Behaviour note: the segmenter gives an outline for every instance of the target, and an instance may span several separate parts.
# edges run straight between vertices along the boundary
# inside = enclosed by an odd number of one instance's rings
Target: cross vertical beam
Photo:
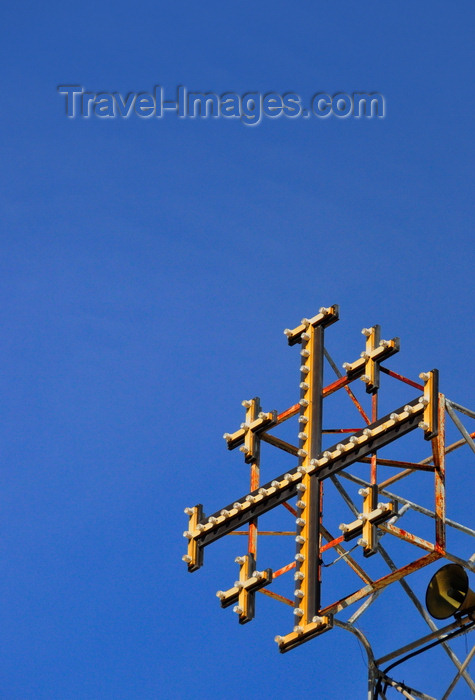
[[[301,353],[300,413],[299,420],[300,426],[298,455],[300,459],[298,470],[303,476],[296,488],[299,493],[296,541],[297,545],[295,583],[295,624],[293,632],[285,637],[275,637],[282,653],[325,631],[333,624],[330,617],[319,617],[321,580],[320,535],[322,507],[322,480],[319,475],[310,473],[322,449],[323,379],[324,345],[324,327],[338,320],[338,309],[336,305],[327,309],[321,308],[319,315],[310,320],[303,319],[300,327],[291,331],[285,331],[290,345],[300,342],[302,346]]]
[[[260,480],[260,437],[249,429],[246,432],[244,440],[244,446],[246,450],[245,459],[250,465],[250,491],[252,492],[258,489]],[[248,401],[244,401],[243,404],[246,410],[245,424],[249,426],[258,418],[261,411],[260,400],[258,396]],[[255,563],[257,556],[257,542],[258,524],[257,517],[249,522],[248,549],[248,554],[253,556]]]
[[[318,613],[320,606],[320,557],[319,553],[321,501],[321,483],[318,477],[304,472],[302,480],[302,495],[298,502],[299,514],[297,521],[297,563],[295,601],[296,626],[304,627],[309,624]],[[323,386],[324,330],[323,325],[311,326],[302,334],[301,397],[300,401],[301,409],[299,421],[303,430],[299,433],[300,445],[299,454],[302,468],[310,467],[310,462],[320,454],[322,447],[322,412],[323,408],[322,393]]]

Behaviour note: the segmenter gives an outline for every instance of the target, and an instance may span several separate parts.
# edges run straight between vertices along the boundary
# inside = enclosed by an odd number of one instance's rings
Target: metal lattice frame
[[[241,624],[249,622],[255,615],[255,593],[259,592],[293,608],[295,621],[292,633],[275,638],[282,653],[337,626],[357,636],[368,654],[368,698],[386,698],[387,688],[393,688],[407,698],[435,699],[389,677],[389,670],[403,661],[408,652],[424,651],[426,645],[440,643],[458,671],[441,699],[447,699],[462,678],[475,695],[475,685],[468,672],[468,666],[475,653],[475,646],[461,662],[448,643],[451,638],[468,630],[475,624],[469,615],[460,616],[454,623],[439,629],[406,581],[406,576],[443,557],[475,572],[475,554],[467,561],[446,550],[446,525],[473,538],[475,530],[445,517],[445,456],[466,444],[475,452],[474,434],[467,431],[458,414],[475,418],[475,413],[438,393],[438,370],[420,374],[423,385],[384,367],[380,363],[399,351],[399,339],[381,340],[379,325],[362,331],[366,338],[366,347],[359,360],[342,365],[347,373],[342,374],[324,346],[324,330],[339,319],[338,306],[321,309],[313,319],[304,319],[296,329],[284,331],[290,345],[301,344],[301,401],[282,412],[262,412],[259,397],[244,402],[246,420],[236,432],[224,435],[229,449],[240,448],[250,469],[250,493],[208,517],[204,516],[201,504],[185,510],[189,517],[187,553],[183,558],[191,572],[202,566],[205,547],[225,535],[246,535],[248,542],[247,553],[237,558],[240,578],[229,590],[217,592],[222,607],[233,605]],[[385,588],[397,580],[431,630],[429,634],[381,658],[375,658],[367,637],[353,625],[367,610]],[[340,559],[358,575],[364,586],[321,608],[322,553],[334,549]],[[258,537],[268,535],[295,536],[297,548],[295,560],[276,571],[256,569]],[[339,428],[326,431],[323,427],[323,400],[341,389],[345,390],[365,423],[362,429]],[[381,458],[377,451],[419,427],[431,447],[431,455],[417,462]],[[381,372],[419,391],[419,396],[386,416],[378,419],[378,397]],[[395,483],[416,472],[432,474],[434,482],[434,507],[433,511],[387,489]],[[356,520],[339,526],[343,533],[337,537],[328,531],[322,516],[324,479],[329,479]],[[265,485],[260,485],[260,448],[261,440],[299,459],[298,465]],[[296,519],[296,531],[258,531],[258,517],[282,504]],[[398,568],[380,540],[383,535],[391,535],[424,551],[424,555]],[[365,557],[379,554],[389,569],[388,573],[374,581],[343,544],[354,539]],[[410,510],[435,521],[434,543],[400,528],[398,524]],[[280,439],[268,431],[299,414],[299,447]],[[295,596],[293,601],[269,589],[274,579],[294,570]],[[370,418],[349,386],[357,378],[362,379],[371,398]],[[463,438],[449,445],[445,445],[445,418],[447,413]],[[358,507],[342,483],[342,479],[361,486],[362,509]],[[322,453],[322,434],[342,434],[342,441]],[[358,462],[369,465],[369,480],[348,472],[348,467]],[[327,386],[322,385],[324,357],[338,378]],[[394,475],[382,481],[378,480],[378,466],[398,469]],[[345,609],[361,600],[361,604],[346,621],[337,618]],[[381,504],[379,496],[390,500]],[[239,530],[246,523],[249,529]]]

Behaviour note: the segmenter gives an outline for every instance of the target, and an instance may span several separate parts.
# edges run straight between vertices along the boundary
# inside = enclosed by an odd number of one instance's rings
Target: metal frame
[[[224,435],[228,449],[240,448],[250,469],[250,492],[208,517],[204,516],[201,504],[185,510],[189,517],[188,529],[184,534],[188,541],[188,550],[183,558],[191,572],[201,568],[205,546],[226,535],[248,535],[247,553],[236,559],[240,566],[239,580],[227,592],[217,591],[223,608],[237,602],[234,609],[241,624],[254,618],[255,593],[259,592],[293,608],[295,620],[293,629],[288,635],[275,637],[280,651],[285,652],[336,626],[351,632],[361,640],[368,654],[368,698],[384,697],[389,686],[408,698],[432,698],[390,677],[381,665],[434,639],[440,643],[458,670],[442,698],[447,699],[461,678],[475,693],[475,685],[466,669],[475,653],[475,646],[462,663],[448,645],[449,637],[468,631],[474,623],[469,616],[439,630],[405,580],[408,575],[441,558],[460,564],[470,571],[475,571],[475,554],[467,561],[446,551],[446,525],[473,538],[475,530],[445,517],[445,456],[467,443],[475,453],[475,433],[469,434],[456,413],[475,418],[475,412],[447,399],[438,392],[438,370],[421,373],[422,385],[383,366],[382,362],[399,351],[399,339],[380,340],[380,326],[362,330],[367,344],[359,360],[344,364],[345,374],[340,372],[324,346],[324,330],[339,319],[338,305],[320,310],[312,319],[304,319],[294,330],[285,330],[289,345],[301,345],[300,401],[283,412],[262,412],[259,397],[242,402],[246,410],[245,420],[236,432]],[[397,580],[431,629],[431,633],[386,656],[376,659],[367,638],[353,625],[384,589]],[[365,585],[322,608],[320,600],[322,577],[322,553],[333,548],[338,555],[333,564],[342,559],[358,576]],[[258,535],[294,536],[296,541],[296,559],[277,571],[256,569]],[[323,400],[341,389],[345,390],[366,425],[362,428],[323,428]],[[431,454],[420,462],[379,458],[379,450],[418,427],[431,446]],[[419,391],[419,396],[382,418],[378,418],[378,396],[381,372]],[[327,478],[333,483],[342,499],[355,516],[355,521],[340,524],[342,534],[336,537],[328,531],[322,518],[323,486]],[[417,472],[434,481],[434,506],[431,510],[387,489],[390,485]],[[260,440],[298,459],[298,464],[267,484],[260,485]],[[258,531],[258,517],[280,505],[285,506],[296,518],[295,531]],[[423,550],[425,554],[398,568],[379,540],[385,535],[390,535]],[[434,542],[429,541],[396,525],[411,509],[435,521]],[[391,571],[373,580],[343,544],[355,538],[364,558],[378,554]],[[299,413],[298,447],[268,432]],[[272,580],[294,570],[294,601],[271,590]],[[358,378],[364,382],[371,397],[370,418],[349,386]],[[445,416],[447,412],[463,439],[447,446],[445,442]],[[359,484],[362,507],[358,507],[343,486],[341,479]],[[322,451],[323,433],[349,434],[331,447]],[[356,463],[369,464],[369,476],[367,480],[349,472],[347,468]],[[323,387],[323,369],[324,357],[337,376],[335,381]],[[335,617],[357,601],[363,601],[346,622]],[[378,481],[378,467],[392,467],[397,473],[382,481]],[[389,502],[378,503],[378,496],[389,498]],[[294,506],[288,502],[295,496],[298,500]],[[237,529],[247,524],[248,530]]]

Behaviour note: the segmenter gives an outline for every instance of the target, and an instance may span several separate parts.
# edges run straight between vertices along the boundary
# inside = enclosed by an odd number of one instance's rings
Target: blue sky
[[[365,693],[365,665],[356,641],[339,630],[281,657],[272,638],[290,631],[291,613],[259,595],[256,621],[240,628],[230,610],[221,611],[214,593],[236,580],[235,542],[208,548],[205,567],[191,576],[183,567],[185,507],[202,501],[209,513],[246,492],[248,475],[238,457],[227,453],[220,435],[240,425],[242,399],[259,394],[265,408],[282,410],[297,400],[298,352],[287,347],[281,331],[329,304],[340,303],[342,320],[328,331],[329,348],[339,363],[355,359],[363,348],[362,327],[381,322],[383,337],[401,336],[402,350],[387,366],[415,378],[421,370],[439,367],[442,392],[473,408],[473,187],[473,3],[267,2],[258,3],[47,3],[22,2],[3,8],[3,76],[0,273],[2,342],[2,453],[0,625],[2,696],[8,700],[65,700],[248,697],[299,692],[299,696],[353,700]],[[387,99],[385,119],[265,119],[256,127],[225,119],[98,119],[67,119],[57,85],[78,83],[91,92],[150,92],[157,83],[172,97],[178,84],[197,91],[298,93],[305,101],[318,92],[379,92]],[[452,513],[469,507],[470,453],[466,447],[449,482]],[[381,623],[401,604],[392,588],[364,629],[384,653],[394,646],[381,636]],[[409,607],[394,621],[394,639],[402,644],[426,630]],[[428,692],[424,668],[413,665],[405,677]],[[287,551],[269,553],[271,567],[286,563]],[[417,584],[422,591],[430,575],[427,570]]]

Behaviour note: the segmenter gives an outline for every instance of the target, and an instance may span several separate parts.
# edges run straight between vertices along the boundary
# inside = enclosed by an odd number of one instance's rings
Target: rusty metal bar
[[[299,402],[277,415],[276,424],[278,425],[282,423],[288,419],[299,413],[300,409]]]
[[[296,510],[286,502],[284,501],[282,504],[290,513],[296,517],[297,517],[298,514]]]
[[[336,545],[341,543],[344,539],[344,538],[343,534],[341,536],[335,539],[320,547],[320,554],[321,554],[329,549],[336,547]]]
[[[471,418],[475,419],[475,411],[468,409],[465,407],[457,403],[452,400],[450,400],[450,405],[458,411],[466,415]]]
[[[380,483],[380,488],[383,488],[401,479],[410,474],[415,470],[411,469],[408,469]],[[468,443],[464,438],[453,443],[444,449],[446,455],[457,449],[463,445]],[[425,459],[418,463],[420,464],[428,464],[433,461],[433,457],[431,456]],[[475,438],[475,431],[469,434],[470,438]]]
[[[418,611],[433,631],[438,629],[413,592],[406,580],[402,577],[399,582],[403,589],[415,606]],[[340,483],[338,477],[332,477],[332,479],[343,498],[354,514],[358,512],[352,500]],[[349,620],[351,624],[362,614],[371,603],[375,596],[379,595],[382,589],[375,593],[357,610]],[[443,642],[442,647],[459,671],[462,665],[457,657],[448,644]],[[377,548],[393,573],[398,569],[389,555],[380,543]],[[452,556],[446,552],[444,557],[475,570],[475,565],[470,562],[465,562],[457,558]],[[469,674],[462,668],[461,674],[473,692],[475,692],[475,686]],[[412,506],[434,517],[435,514],[420,506],[411,502],[407,502]],[[390,497],[407,503],[406,499],[394,495],[387,492],[384,494]],[[457,525],[462,528],[464,527],[450,520],[448,524]],[[475,532],[470,531],[469,534],[475,535]]]
[[[388,375],[401,381],[413,387],[423,391],[424,390],[424,386],[409,379],[400,374],[399,374],[380,365],[380,370]]]
[[[464,618],[460,618],[445,627],[438,629],[402,647],[376,660],[377,665],[379,666],[405,654],[405,653],[425,644],[435,639],[439,639],[456,629],[460,628],[461,633],[473,622],[468,615]]]
[[[461,433],[472,450],[475,453],[475,443],[470,435],[458,417],[455,413],[449,400],[446,400],[445,404],[447,411],[454,423]]]
[[[369,595],[375,591],[385,587],[437,560],[442,556],[439,552],[434,551],[387,575],[381,578],[376,580],[355,592],[327,606],[320,611],[321,616],[339,612],[355,602]]]
[[[409,687],[405,684],[402,684],[396,681],[385,674],[380,672],[379,677],[387,684],[391,686],[409,700],[438,700],[422,692]]]
[[[410,468],[412,472],[412,470],[430,471],[434,471],[435,467],[433,465],[417,463],[405,461],[398,460],[377,458],[377,464],[381,466],[385,466],[401,468]],[[371,458],[363,458],[358,462],[369,464],[371,464]],[[432,456],[430,459],[432,460]]]
[[[377,483],[377,454],[374,452],[370,459],[371,467],[370,483],[373,485]],[[378,415],[378,391],[376,390],[372,395],[372,418],[371,422],[374,423],[377,421]]]
[[[283,440],[275,436],[268,433],[263,432],[260,436],[263,441],[276,447],[294,456],[298,456],[298,448]]]
[[[347,376],[343,376],[339,372],[339,379],[323,388],[322,393],[324,398],[334,393],[339,389],[345,387],[353,398],[360,413],[368,424],[370,423],[369,419],[356,398],[347,385],[356,378],[348,378]],[[274,425],[279,425],[299,413],[301,404],[297,403],[277,415],[276,421]]]
[[[467,667],[473,657],[475,653],[475,645],[474,645],[460,668],[446,691],[441,699],[442,700],[446,700],[450,695],[455,686],[461,677],[463,672]]]
[[[436,515],[434,512],[404,497],[400,496],[380,487],[378,492],[391,500],[395,500],[408,506],[412,509],[423,514],[435,519]],[[356,516],[359,512],[354,505],[350,505],[351,500],[336,476],[331,478],[337,487],[352,511]],[[444,523],[454,528],[471,536],[475,536],[475,531],[451,519],[446,518]],[[342,472],[340,475],[349,480],[364,487],[369,486],[369,482],[353,475],[347,472]],[[346,494],[346,498],[342,494]]]
[[[267,535],[274,536],[282,535],[291,536],[295,536],[296,532],[294,531],[262,531],[258,530],[257,534],[265,536]],[[228,533],[228,536],[235,535],[239,535],[246,536],[250,533],[247,531],[235,531]]]
[[[435,545],[413,534],[393,525],[389,524],[382,524],[378,526],[382,531],[387,533],[392,534],[401,539],[407,542],[415,545],[427,551],[434,551]]]
[[[458,557],[446,551],[445,550],[444,557],[451,561],[460,565],[470,570],[475,573],[475,562],[470,560],[465,560]]]
[[[353,624],[367,609],[377,598],[382,592],[382,588],[381,590],[377,591],[368,597],[362,604],[348,620],[348,624]]]
[[[289,599],[281,595],[269,590],[265,588],[263,588],[258,590],[257,592],[261,593],[292,607],[294,607],[294,602]]]
[[[326,387],[324,389],[324,396],[328,396],[334,393],[341,388],[346,387],[354,378],[350,379],[348,376],[340,374],[339,378]]]
[[[337,429],[333,428],[335,429],[324,429],[323,428],[322,433],[328,434],[343,433],[354,433],[361,429],[359,428],[341,428]]]
[[[368,660],[368,668],[369,672],[368,677],[368,699],[372,700],[373,696],[372,689],[375,676],[377,670],[372,649],[367,637],[357,628],[350,622],[343,622],[334,618],[333,623],[335,626],[350,632],[355,635],[366,651]]]
[[[248,553],[253,555],[255,560],[257,557],[257,540],[258,524],[257,517],[249,522],[248,539]],[[250,490],[253,491],[259,488],[259,461],[257,460],[250,464]],[[259,442],[259,438],[256,436],[256,442]]]
[[[355,395],[349,387],[345,386],[345,390],[346,390],[350,398],[356,407],[362,417],[367,424],[369,425],[371,421],[362,407]]]
[[[327,360],[335,373],[341,382],[341,386],[345,388],[350,398],[356,407],[358,411],[368,425],[371,423],[366,413],[358,400],[347,384],[351,381],[343,382],[343,380],[348,379],[348,377],[343,376],[339,369],[331,357],[328,351],[325,348],[324,352]],[[323,392],[324,397],[328,395],[330,395]],[[357,377],[356,376],[351,378],[352,380]],[[334,385],[338,384],[334,381]],[[340,386],[336,387],[340,389]]]
[[[399,583],[424,620],[432,631],[436,631],[438,629],[430,616],[410,587],[406,580],[402,578]],[[447,654],[458,670],[461,666],[461,663],[447,642],[442,642],[441,646]],[[379,542],[378,549],[382,557],[392,571],[396,571],[397,567],[383,546]],[[474,693],[475,693],[475,686],[469,674],[464,670],[463,675],[464,679]]]
[[[276,571],[272,574],[274,579],[282,575],[287,572],[296,567],[296,562],[294,561],[289,564]]]
[[[358,518],[360,511],[357,509],[352,500],[342,485],[337,476],[332,476],[331,479],[337,489],[345,502],[354,515]],[[361,481],[365,486],[369,486],[368,482]]]
[[[343,546],[336,544],[335,547],[336,551],[347,564],[365,583],[370,584],[372,583],[372,579],[368,575],[349,553],[345,550]],[[334,541],[335,539],[327,529],[322,525],[321,528],[322,536],[329,541]]]
[[[438,430],[437,434],[431,441],[435,469],[435,512],[436,516],[435,531],[436,546],[441,548],[444,552],[446,545],[446,528],[445,524],[446,512],[445,468],[445,410],[446,404],[444,395],[439,392],[438,399]]]
[[[409,506],[413,510],[434,519],[436,518],[436,514],[432,511],[401,496],[392,493],[384,489],[380,489],[380,494],[392,500],[395,500]],[[450,519],[446,518],[445,520],[446,524],[470,536],[475,537],[475,531]],[[365,482],[361,480],[364,486]]]

